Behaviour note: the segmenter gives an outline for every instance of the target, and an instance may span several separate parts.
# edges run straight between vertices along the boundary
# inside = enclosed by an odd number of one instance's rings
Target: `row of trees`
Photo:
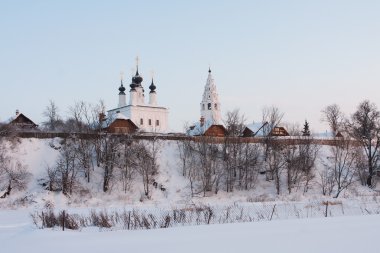
[[[352,158],[355,162],[355,166],[359,171],[359,176],[363,184],[373,187],[375,184],[377,172],[379,168],[380,127],[380,113],[375,104],[367,100],[365,100],[359,104],[356,111],[349,117],[345,116],[337,104],[335,104],[328,106],[322,111],[323,115],[323,120],[329,124],[331,130],[334,135],[341,133],[343,135],[341,144],[336,146],[334,153],[341,153],[349,155],[351,153],[356,155]],[[344,167],[351,167],[351,159],[343,159],[343,163]],[[356,151],[349,151],[354,148]]]
[[[50,100],[48,104],[42,114],[43,114],[45,120],[42,124],[44,130],[54,132],[90,132],[96,130],[100,130],[102,125],[101,120],[99,116],[105,113],[105,106],[102,100],[98,103],[94,105],[81,101],[75,102],[75,104],[69,107],[67,113],[68,115],[65,121],[60,114],[60,110],[54,101]]]
[[[265,174],[266,181],[272,181],[278,195],[285,190],[290,193],[294,190],[302,189],[303,192],[307,192],[312,184],[319,184],[322,194],[337,197],[354,182],[358,180],[364,185],[371,187],[375,186],[379,164],[380,126],[380,113],[375,104],[364,100],[357,108],[356,112],[349,117],[344,116],[338,105],[333,104],[322,110],[322,119],[329,124],[333,136],[341,136],[336,138],[336,143],[327,150],[320,151],[320,146],[316,145],[311,136],[307,121],[303,130],[293,126],[291,134],[303,136],[303,143],[297,144],[279,142],[276,137],[270,135],[271,129],[281,124],[283,115],[276,106],[263,109],[262,123],[266,123],[263,128],[264,137],[263,144],[254,144],[245,142],[244,139],[228,138],[241,136],[245,123],[245,118],[237,110],[227,113],[225,123],[228,135],[223,144],[214,143],[212,138],[206,137],[197,141],[185,140],[178,143],[183,175],[188,178],[192,194],[203,193],[204,196],[209,190],[216,193],[221,189],[229,192],[235,189],[246,190],[254,188],[259,173]],[[316,170],[317,159],[321,159],[322,168]]]
[[[380,113],[375,104],[364,100],[350,117],[345,116],[338,105],[330,105],[322,110],[322,119],[329,124],[333,136],[340,134],[335,145],[330,148],[327,154],[321,153],[319,146],[313,143],[309,128],[306,122],[303,130],[296,127],[291,128],[292,135],[301,135],[305,142],[296,144],[279,142],[276,137],[270,135],[271,129],[281,124],[283,115],[277,107],[270,107],[263,110],[262,122],[266,123],[263,128],[264,138],[262,144],[247,143],[244,138],[234,138],[242,135],[245,125],[245,117],[237,110],[226,113],[225,124],[228,134],[223,143],[215,143],[213,138],[207,137],[191,140],[177,141],[183,176],[188,179],[192,195],[205,194],[210,191],[216,193],[221,189],[230,192],[236,190],[247,190],[255,188],[259,174],[265,174],[265,179],[273,183],[277,193],[299,191],[307,192],[313,183],[319,183],[322,194],[338,196],[356,180],[360,180],[363,185],[374,187],[379,166],[380,126]],[[160,142],[153,137],[149,140],[139,141],[129,136],[117,136],[100,134],[88,139],[72,136],[62,141],[57,162],[46,170],[47,179],[46,183],[49,190],[58,190],[68,195],[81,188],[84,184],[93,182],[93,174],[95,170],[101,170],[102,178],[102,191],[109,192],[117,182],[126,193],[134,180],[141,180],[145,196],[150,196],[153,179],[158,170],[157,160],[160,149]],[[104,112],[104,106],[101,102],[97,105],[91,106],[83,102],[76,103],[69,110],[70,116],[64,123],[58,115],[58,109],[51,100],[44,113],[46,120],[44,126],[47,130],[60,131],[60,126],[71,133],[92,131],[100,128],[99,113]],[[30,176],[23,165],[13,161],[7,154],[3,136],[9,130],[4,126],[0,127],[0,190],[8,189],[4,192],[8,195],[13,188],[23,188]],[[317,158],[322,160],[323,169],[316,171]]]
[[[47,167],[47,181],[45,183],[50,191],[61,191],[66,195],[71,195],[74,191],[82,189],[85,182],[89,183],[93,183],[92,176],[96,169],[102,176],[102,188],[103,192],[110,192],[113,188],[115,184],[120,185],[122,191],[126,192],[130,189],[131,183],[135,180],[141,180],[143,187],[145,196],[149,198],[151,191],[151,185],[153,181],[153,177],[157,172],[158,168],[157,159],[160,149],[160,142],[154,138],[144,141],[133,140],[130,135],[118,136],[103,134],[89,139],[75,138],[75,136],[70,137],[63,140],[59,149],[59,157],[55,165],[51,167]]]
[[[287,184],[287,190],[291,193],[292,189],[303,187],[304,191],[306,192],[312,179],[314,178],[314,167],[318,151],[318,147],[312,143],[312,138],[305,139],[305,143],[301,145],[292,145],[277,141],[276,137],[270,136],[271,129],[281,123],[283,114],[276,107],[266,108],[263,112],[263,122],[267,122],[264,127],[264,140],[262,144],[249,143],[246,139],[240,138],[245,126],[244,121],[244,116],[240,115],[238,110],[227,113],[225,124],[228,133],[228,137],[224,139],[224,143],[220,144],[213,142],[213,138],[207,137],[196,140],[186,140],[178,142],[180,156],[182,167],[182,174],[189,179],[191,191],[193,195],[200,193],[204,195],[209,191],[217,192],[221,189],[230,192],[236,190],[247,190],[252,189],[256,186],[257,178],[260,173],[266,175],[266,180],[274,182],[277,194],[280,194],[284,179],[283,173],[286,174],[285,180]]]

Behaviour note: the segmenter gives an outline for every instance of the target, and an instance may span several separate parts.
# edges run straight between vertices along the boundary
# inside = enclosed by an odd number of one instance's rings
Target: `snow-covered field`
[[[95,169],[92,178],[92,183],[87,185],[87,193],[74,195],[68,198],[61,193],[47,191],[39,184],[39,179],[46,177],[46,167],[54,165],[59,153],[54,147],[59,145],[59,139],[18,139],[16,144],[8,143],[10,156],[26,165],[33,177],[24,192],[12,192],[11,196],[0,200],[0,252],[78,252],[257,252],[359,252],[376,251],[376,239],[377,231],[380,226],[380,198],[377,192],[362,186],[357,182],[352,189],[342,193],[338,200],[321,196],[318,184],[312,185],[306,195],[301,191],[289,194],[283,189],[284,194],[277,195],[273,182],[266,181],[263,175],[259,175],[258,182],[254,190],[229,192],[221,190],[216,194],[212,193],[205,197],[191,197],[188,180],[181,175],[181,167],[176,153],[177,143],[168,141],[163,144],[159,159],[159,172],[154,179],[165,186],[166,190],[152,189],[151,199],[140,200],[143,193],[141,182],[137,179],[128,192],[124,193],[116,183],[110,193],[102,193],[102,172]],[[243,206],[250,216],[242,219],[232,219],[228,222],[255,220],[255,222],[216,225],[217,219],[210,221],[214,225],[188,226],[176,226],[166,229],[140,230],[126,231],[117,226],[111,230],[100,230],[94,227],[86,227],[76,231],[61,231],[57,228],[53,229],[39,229],[34,225],[30,214],[52,206],[56,212],[61,210],[86,215],[93,209],[99,210],[106,209],[111,212],[116,210],[146,210],[159,215],[162,210],[169,210],[194,205],[207,205],[220,210],[219,215],[224,215],[224,208],[231,206]],[[328,209],[328,218],[324,218],[326,201],[333,203]],[[321,152],[326,152],[327,147],[323,147]]]
[[[377,244],[378,230],[380,226],[380,215],[356,216],[288,220],[247,223],[170,228],[164,229],[129,231],[113,231],[101,232],[97,229],[88,229],[81,231],[40,230],[34,227],[25,211],[0,211],[0,252],[36,252],[41,253],[62,252],[89,252],[93,253],[100,252],[152,252],[159,253],[182,252],[277,252],[282,253],[289,252],[293,253],[302,252],[342,252],[346,253],[369,252],[377,252]]]

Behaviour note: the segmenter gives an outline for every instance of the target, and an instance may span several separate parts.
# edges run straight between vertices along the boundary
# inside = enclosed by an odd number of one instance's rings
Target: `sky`
[[[321,121],[321,109],[336,102],[348,116],[352,114],[361,101],[368,99],[380,106],[380,1],[331,0],[309,1],[302,0],[276,1],[235,0],[183,1],[84,1],[38,1],[0,0],[0,122],[9,119],[18,109],[37,123],[44,121],[42,113],[51,99],[59,106],[61,117],[66,117],[69,107],[77,101],[83,101],[94,104],[102,99],[109,110],[117,106],[121,70],[125,73],[125,83],[129,85],[135,66],[135,57],[139,57],[139,71],[144,79],[143,86],[148,87],[153,75],[156,84],[158,103],[169,108],[169,126],[174,131],[182,131],[184,124],[198,121],[200,117],[200,104],[210,65],[217,86],[223,116],[228,111],[239,109],[249,123],[261,121],[262,108],[266,106],[277,106],[284,115],[283,122],[302,124],[307,119],[313,132],[324,132],[328,126]]]

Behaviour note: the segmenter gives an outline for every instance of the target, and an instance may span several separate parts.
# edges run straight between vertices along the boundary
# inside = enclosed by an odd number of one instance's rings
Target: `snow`
[[[32,224],[25,209],[17,211],[0,211],[0,232],[1,252],[37,252],[41,253],[48,252],[108,252],[153,252],[157,253],[184,252],[279,252],[284,253],[289,252],[293,253],[302,252],[341,252],[350,253],[375,251],[378,231],[380,224],[380,215],[306,219],[301,219],[246,223],[185,227],[164,229],[129,231],[101,231],[93,228],[80,231],[64,231],[47,229],[43,230],[36,229]]]

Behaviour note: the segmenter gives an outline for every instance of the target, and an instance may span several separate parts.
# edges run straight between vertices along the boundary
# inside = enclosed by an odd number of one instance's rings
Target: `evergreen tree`
[[[305,120],[304,129],[303,127],[302,134],[304,136],[310,136],[309,122],[308,124],[307,120]]]

